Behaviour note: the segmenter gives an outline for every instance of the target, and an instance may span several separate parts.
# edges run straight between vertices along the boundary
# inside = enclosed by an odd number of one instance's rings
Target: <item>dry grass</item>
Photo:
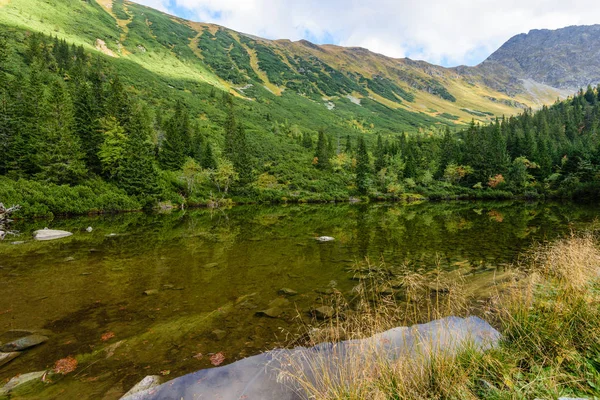
[[[365,263],[355,269],[364,278],[349,301],[338,292],[332,298],[332,306],[336,311],[334,317],[316,326],[307,327],[306,345],[311,346],[321,343],[337,343],[344,340],[368,338],[396,326],[404,326],[452,315],[462,316],[475,312],[485,315],[504,335],[498,347],[483,352],[467,344],[456,353],[423,346],[426,351],[390,360],[376,341],[362,341],[351,357],[333,345],[331,354],[324,356],[322,352],[302,353],[302,359],[291,357],[285,360],[281,378],[297,388],[303,398],[320,400],[339,399],[398,399],[555,398],[562,395],[600,396],[600,286],[597,281],[600,270],[600,254],[595,237],[591,234],[573,236],[536,248],[517,269],[513,279],[494,286],[485,308],[474,308],[466,279],[443,273],[440,269],[426,275],[409,272],[405,266],[401,274],[381,264]]]

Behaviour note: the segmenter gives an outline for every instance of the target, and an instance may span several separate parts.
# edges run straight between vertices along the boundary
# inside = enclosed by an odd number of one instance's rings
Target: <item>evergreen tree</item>
[[[344,152],[349,155],[352,154],[353,149],[352,148],[352,144],[351,140],[350,135],[347,135],[346,139],[345,150]]]
[[[202,168],[211,170],[215,171],[218,167],[218,164],[215,156],[212,149],[212,145],[210,143],[206,143],[205,150],[204,148],[202,162],[201,164]]]
[[[190,142],[190,126],[189,115],[185,107],[182,102],[177,102],[174,115],[167,121],[165,128],[165,137],[160,150],[159,158],[162,168],[169,170],[179,170],[184,164],[187,157],[191,155]]]
[[[137,106],[132,108],[132,114],[130,115],[129,122],[125,127],[128,138],[125,147],[123,162],[119,170],[117,184],[129,194],[139,196],[148,202],[152,201],[159,193],[159,187],[156,167],[154,165],[153,147],[149,140],[151,129],[148,123],[149,119],[146,111]]]
[[[49,94],[45,100],[44,120],[42,126],[43,141],[38,142],[36,158],[40,173],[35,174],[37,178],[44,181],[61,184],[75,184],[84,178],[87,172],[83,159],[84,157],[78,138],[73,131],[74,121],[72,103],[64,84],[54,80],[51,85]]]
[[[376,148],[374,156],[375,156],[375,172],[379,172],[381,170],[386,167],[385,153],[385,149],[383,143],[382,138],[380,134],[378,134],[377,137],[377,141]]]
[[[363,137],[361,136],[358,143],[357,154],[356,161],[357,159],[356,170],[356,185],[359,193],[363,195],[367,194],[370,183],[369,175],[371,171],[370,162],[370,158],[367,149],[366,144]]]
[[[99,128],[98,123],[98,114],[92,91],[92,87],[90,83],[86,81],[80,81],[75,88],[74,104],[75,130],[86,156],[85,160],[87,165],[90,170],[98,174],[102,173],[102,166],[98,156],[98,151],[103,140],[102,133]]]
[[[238,182],[242,185],[250,183],[253,177],[253,170],[249,155],[249,150],[245,131],[242,126],[238,126],[235,116],[233,104],[231,98],[227,96],[226,101],[228,108],[228,112],[225,125],[225,146],[224,153],[228,160],[230,160],[239,178]]]
[[[323,130],[319,130],[318,137],[317,145],[315,154],[315,158],[317,162],[316,167],[323,170],[329,169],[330,165],[329,158],[329,152],[327,140],[325,134]]]
[[[301,141],[302,146],[308,149],[312,149],[313,145],[312,136],[306,131],[302,133],[302,143]]]

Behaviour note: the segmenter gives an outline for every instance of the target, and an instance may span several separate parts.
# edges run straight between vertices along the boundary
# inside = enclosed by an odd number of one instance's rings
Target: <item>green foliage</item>
[[[60,184],[73,184],[81,181],[87,172],[78,138],[74,134],[73,130],[74,120],[71,100],[63,84],[55,80],[51,85],[46,101],[42,126],[42,135],[36,142],[36,160],[40,171],[35,175],[38,179],[48,182]]]
[[[370,185],[370,181],[369,176],[371,172],[370,159],[366,146],[364,139],[360,136],[358,143],[357,153],[356,176],[356,185],[359,193],[363,195],[367,194]]]

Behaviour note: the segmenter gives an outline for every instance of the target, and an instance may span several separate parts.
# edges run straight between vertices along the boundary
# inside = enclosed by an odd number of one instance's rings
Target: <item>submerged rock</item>
[[[293,296],[298,295],[298,292],[292,289],[288,288],[283,288],[278,291],[278,294],[286,296]]]
[[[311,310],[311,314],[315,316],[318,319],[325,320],[323,319],[328,319],[332,318],[335,314],[335,310],[332,307],[328,306],[322,306]]]
[[[8,352],[21,351],[31,347],[33,347],[43,343],[47,341],[48,337],[41,335],[35,334],[33,335],[27,336],[13,341],[5,344],[0,347],[0,351],[4,352]]]
[[[215,339],[220,341],[220,340],[224,339],[227,335],[227,332],[223,330],[219,329],[217,329],[212,331],[212,334]]]
[[[290,369],[290,360],[299,368],[309,370],[315,359],[319,359],[319,368],[334,379],[344,379],[342,372],[345,364],[350,360],[377,358],[383,357],[391,361],[400,357],[410,357],[417,362],[426,363],[431,355],[440,352],[447,354],[455,354],[466,341],[475,349],[484,350],[497,345],[500,335],[496,330],[484,321],[476,317],[463,318],[449,317],[420,325],[395,328],[366,339],[345,341],[337,344],[325,343],[309,348],[300,347],[293,349],[276,350],[240,360],[225,366],[207,369],[174,379],[148,391],[139,397],[127,398],[127,400],[190,399],[230,399],[297,400],[302,398],[294,382],[285,380],[285,376],[293,373],[296,368]],[[308,374],[305,379],[314,379]]]
[[[158,294],[158,290],[156,289],[150,289],[143,292],[143,294],[147,296],[155,295]]]
[[[46,228],[44,229],[35,231],[33,234],[35,240],[42,241],[53,240],[71,236],[72,234],[71,232],[59,230],[54,230]]]
[[[120,400],[129,400],[142,399],[146,395],[154,388],[160,385],[162,381],[161,377],[157,375],[151,375],[145,377],[123,396]]]
[[[272,307],[265,310],[263,310],[256,312],[257,317],[258,316],[264,316],[272,318],[276,318],[283,314],[283,310],[281,308],[277,307]]]
[[[5,385],[0,389],[0,396],[8,395],[10,393],[18,389],[22,389],[26,386],[32,385],[38,382],[42,382],[42,378],[48,371],[38,371],[24,374],[14,377]]]
[[[10,352],[6,353],[4,352],[0,352],[0,366],[1,366],[8,363],[9,362],[20,355],[22,353],[16,352]]]

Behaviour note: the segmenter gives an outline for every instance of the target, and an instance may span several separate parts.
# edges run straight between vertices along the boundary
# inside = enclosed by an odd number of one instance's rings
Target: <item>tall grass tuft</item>
[[[370,399],[526,399],[571,396],[600,397],[600,253],[594,233],[569,236],[553,243],[540,245],[529,253],[523,262],[515,266],[512,279],[501,279],[490,288],[485,306],[473,301],[467,278],[443,273],[439,268],[432,274],[411,273],[406,266],[391,268],[382,263],[373,265],[368,261],[355,269],[363,279],[349,298],[337,293],[333,296],[332,305],[336,312],[332,319],[308,328],[305,345],[312,346],[322,343],[334,343],[332,353],[327,356],[317,352],[302,353],[304,358],[300,360],[293,357],[284,360],[280,378],[295,387],[302,398],[319,400],[342,399],[347,400]],[[367,338],[394,327],[414,324],[451,315],[465,316],[474,313],[481,315],[502,333],[498,346],[484,351],[466,342],[458,351],[449,352],[439,348],[423,346],[424,351],[391,360],[373,341],[361,341],[360,357],[349,358],[336,353],[335,343],[346,340]]]

